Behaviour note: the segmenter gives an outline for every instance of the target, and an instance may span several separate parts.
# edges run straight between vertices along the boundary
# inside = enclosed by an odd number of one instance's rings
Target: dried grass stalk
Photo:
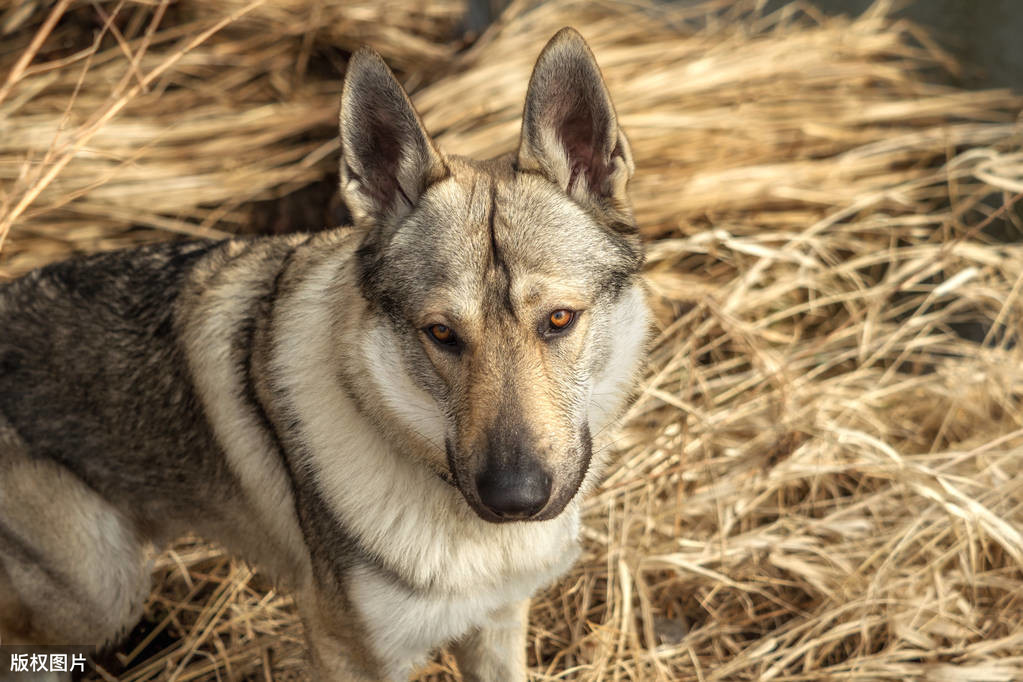
[[[349,51],[370,43],[410,78],[419,78],[447,63],[458,46],[452,39],[465,11],[465,0],[328,2],[255,0],[63,3],[51,7],[19,0],[0,11],[4,47],[0,52],[0,119],[0,243],[10,229],[0,274],[12,275],[74,251],[99,249],[164,237],[167,231],[199,236],[218,236],[239,230],[251,221],[251,201],[276,197],[322,178],[331,164],[340,79]],[[37,57],[26,69],[20,64],[28,54]]]

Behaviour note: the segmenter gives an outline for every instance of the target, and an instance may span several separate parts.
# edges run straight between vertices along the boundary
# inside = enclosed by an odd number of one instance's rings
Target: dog
[[[643,250],[626,191],[634,161],[595,59],[580,34],[566,27],[543,48],[529,81],[519,147],[508,155],[484,161],[441,154],[404,91],[377,53],[363,49],[348,64],[340,106],[340,189],[354,226],[308,235],[167,243],[97,254],[49,265],[0,287],[0,635],[5,643],[110,645],[136,622],[149,589],[148,552],[189,531],[222,544],[290,589],[305,628],[315,680],[404,680],[436,647],[451,646],[464,680],[503,682],[526,680],[526,627],[529,596],[566,572],[577,557],[581,497],[596,484],[606,460],[609,427],[623,412],[641,374],[651,318],[641,272]]]

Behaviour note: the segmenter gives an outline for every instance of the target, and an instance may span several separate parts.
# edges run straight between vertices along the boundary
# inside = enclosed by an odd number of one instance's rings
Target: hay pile
[[[466,7],[462,0],[386,1],[241,0],[77,3],[64,0],[51,5],[30,0],[0,0],[0,238],[18,221],[4,248],[3,274],[15,274],[78,250],[98,250],[167,237],[168,232],[196,236],[222,236],[253,224],[253,201],[277,197],[322,179],[334,164],[339,79],[350,52],[369,43],[409,79],[447,67],[458,45],[453,39]],[[309,222],[322,226],[328,214],[324,209]]]
[[[529,67],[547,37],[571,23],[591,41],[632,143],[639,171],[633,185],[638,217],[649,240],[648,271],[659,322],[647,381],[621,432],[618,463],[587,508],[584,557],[568,577],[534,602],[529,655],[536,679],[625,680],[966,680],[998,682],[1023,679],[1023,272],[1023,154],[1017,116],[1023,100],[1007,92],[964,92],[935,83],[934,70],[954,66],[919,29],[887,19],[883,5],[858,20],[824,19],[802,4],[765,16],[753,2],[711,2],[692,9],[561,0],[540,5],[514,4],[472,48],[456,55],[440,34],[455,22],[451,3],[410,3],[434,21],[395,29],[422,35],[422,53],[404,54],[419,42],[394,39],[389,57],[416,86],[415,100],[447,151],[485,156],[513,146]],[[0,264],[10,274],[64,253],[181,233],[247,230],[268,199],[321,181],[330,174],[337,75],[322,73],[365,35],[331,28],[308,38],[300,29],[266,41],[267,24],[318,26],[297,0],[258,7],[185,54],[186,42],[245,5],[217,0],[201,11],[185,2],[169,6],[136,69],[123,56],[139,53],[147,21],[124,25],[125,39],[70,64],[33,65],[0,102],[1,229],[14,221]],[[288,600],[244,567],[198,541],[185,541],[159,558],[146,623],[108,665],[123,680],[303,679],[301,629]],[[148,80],[113,117],[89,123],[123,75],[127,91]],[[19,47],[0,55],[5,66],[26,50],[34,31],[24,26],[13,33]],[[452,660],[443,654],[418,679],[451,679]],[[73,157],[35,197],[29,192],[63,154]],[[374,15],[378,40],[403,13]],[[62,150],[46,154],[56,125],[63,119]],[[163,6],[126,5],[122,11],[152,16]],[[76,104],[63,114],[82,72]]]

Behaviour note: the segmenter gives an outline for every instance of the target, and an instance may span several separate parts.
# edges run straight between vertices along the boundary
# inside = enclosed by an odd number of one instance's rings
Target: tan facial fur
[[[614,306],[629,286],[630,254],[587,213],[539,176],[511,172],[507,161],[482,163],[450,157],[446,162],[450,176],[428,188],[388,245],[389,266],[417,273],[397,291],[383,291],[383,297],[402,302],[389,316],[387,332],[403,349],[405,376],[422,390],[421,399],[437,403],[429,425],[409,414],[410,426],[428,434],[435,451],[443,444],[447,467],[473,509],[489,520],[497,520],[481,503],[475,482],[487,465],[514,465],[510,457],[533,458],[551,479],[549,502],[532,518],[549,518],[560,512],[575,493],[587,471],[591,451],[589,413],[592,389],[610,362],[611,343],[617,333],[642,343],[644,333],[631,318],[623,329],[616,328]],[[574,318],[564,331],[552,330],[548,318],[557,310],[570,310]],[[454,349],[435,341],[429,327],[443,324],[458,341]]]

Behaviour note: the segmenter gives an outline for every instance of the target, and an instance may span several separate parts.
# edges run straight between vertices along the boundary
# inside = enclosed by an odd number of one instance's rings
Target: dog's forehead
[[[430,187],[421,202],[392,240],[390,250],[416,281],[406,294],[428,298],[434,307],[444,307],[441,302],[447,299],[461,308],[508,295],[521,307],[548,299],[581,304],[598,293],[596,289],[609,272],[622,267],[622,255],[611,236],[589,214],[551,183],[533,174],[513,172],[509,169],[459,162],[450,177]],[[425,299],[415,302],[416,306],[426,305]]]

